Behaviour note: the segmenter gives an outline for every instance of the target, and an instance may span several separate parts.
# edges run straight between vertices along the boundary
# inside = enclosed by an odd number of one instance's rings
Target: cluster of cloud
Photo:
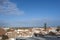
[[[24,12],[20,10],[18,9],[20,8],[17,8],[16,4],[13,3],[8,0],[0,0],[0,15],[19,15],[24,14]]]

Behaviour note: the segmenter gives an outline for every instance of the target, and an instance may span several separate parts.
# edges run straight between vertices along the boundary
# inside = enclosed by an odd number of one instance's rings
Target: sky
[[[53,27],[58,26],[60,26],[60,17],[59,19],[60,15],[60,0],[0,0],[0,26],[4,26],[13,27],[36,27],[34,26],[39,27],[37,26],[41,27],[44,26],[44,23],[47,23],[47,26],[55,26]]]

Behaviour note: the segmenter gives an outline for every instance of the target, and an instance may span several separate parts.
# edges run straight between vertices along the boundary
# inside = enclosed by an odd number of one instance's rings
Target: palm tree
[[[46,32],[47,25],[46,27],[47,23],[44,23],[44,29]]]

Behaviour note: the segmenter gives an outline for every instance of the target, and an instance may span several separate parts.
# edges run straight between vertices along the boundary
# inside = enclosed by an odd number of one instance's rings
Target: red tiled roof
[[[5,34],[7,32],[2,28],[0,28],[0,36]]]

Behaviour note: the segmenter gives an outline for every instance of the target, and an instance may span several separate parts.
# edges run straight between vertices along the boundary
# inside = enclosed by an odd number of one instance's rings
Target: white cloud
[[[0,0],[0,15],[20,15],[24,13],[24,12],[18,9],[16,5],[16,4],[13,3],[8,0]]]

